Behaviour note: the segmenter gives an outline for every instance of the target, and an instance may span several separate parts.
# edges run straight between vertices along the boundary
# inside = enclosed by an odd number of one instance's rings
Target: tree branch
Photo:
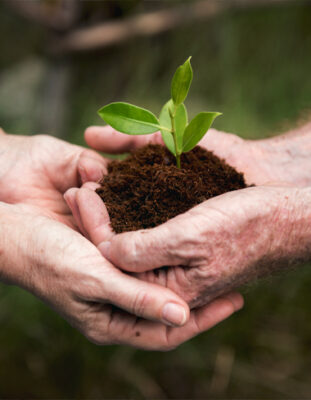
[[[119,21],[106,22],[97,26],[74,30],[62,39],[53,43],[51,49],[53,53],[59,54],[71,52],[80,52],[94,50],[107,47],[121,43],[137,37],[156,35],[182,25],[188,24],[194,21],[203,20],[212,17],[221,12],[229,8],[241,8],[259,6],[264,6],[288,3],[292,0],[203,0],[181,5],[174,8],[152,12],[123,19]]]

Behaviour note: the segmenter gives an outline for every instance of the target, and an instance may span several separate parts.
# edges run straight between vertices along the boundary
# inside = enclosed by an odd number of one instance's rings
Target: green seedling
[[[178,67],[173,77],[171,85],[171,98],[163,107],[158,118],[151,112],[145,109],[123,102],[116,102],[106,105],[97,112],[104,121],[115,129],[123,133],[131,135],[143,135],[161,131],[162,137],[165,144],[169,150],[176,158],[177,167],[181,168],[180,158],[182,153],[188,152],[193,149],[202,138],[211,126],[215,118],[222,114],[217,112],[201,112],[197,115],[188,123],[187,111],[184,102],[187,96],[193,77],[193,73],[189,57],[184,64]]]

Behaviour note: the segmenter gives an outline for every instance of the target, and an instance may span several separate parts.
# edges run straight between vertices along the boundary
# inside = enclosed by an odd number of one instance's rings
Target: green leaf
[[[176,138],[177,142],[178,154],[182,154],[183,142],[183,137],[184,133],[188,120],[186,108],[184,104],[180,104],[177,108],[175,116],[175,126]]]
[[[201,112],[191,120],[185,130],[183,138],[183,152],[187,152],[193,149],[196,145],[203,137],[207,131],[211,126],[214,120],[218,116],[222,113],[214,112]]]
[[[171,107],[173,103],[170,99],[162,108],[162,109],[159,116],[159,121],[161,126],[166,128],[170,131],[172,129],[171,120],[169,112],[169,107]],[[165,144],[171,153],[175,156],[176,156],[174,141],[172,133],[169,132],[162,129],[161,128],[161,132],[163,140]]]
[[[183,135],[185,128],[187,124],[187,112],[184,104],[180,104],[176,109],[175,122],[175,127],[177,142],[178,153],[180,154],[182,151]],[[169,100],[163,107],[160,113],[159,120],[161,127],[165,127],[169,130],[172,130],[172,126],[170,114],[169,109],[173,111],[174,105],[172,100]],[[173,136],[170,132],[161,129],[162,137],[165,144],[172,154],[176,156],[175,146]]]
[[[132,135],[138,135],[149,134],[155,132],[160,129],[159,122],[155,115],[149,111],[144,109],[127,103],[121,102],[116,102],[107,105],[101,108],[98,112],[99,116],[108,124],[120,132]]]
[[[182,103],[183,103],[187,96],[191,83],[193,77],[193,73],[190,61],[191,57],[189,57],[186,62],[177,69],[173,77],[171,87],[171,96],[175,105],[177,106]]]

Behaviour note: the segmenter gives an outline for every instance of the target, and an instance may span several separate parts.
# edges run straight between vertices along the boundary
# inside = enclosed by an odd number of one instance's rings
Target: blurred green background
[[[284,2],[266,1],[254,6],[254,2],[226,1],[206,1],[213,7],[218,3],[219,10],[210,17],[186,21],[157,34],[137,37],[101,49],[72,52],[59,50],[65,37],[76,29],[110,21],[124,21],[141,13],[193,5],[193,1],[143,1],[137,0],[115,1],[36,1],[44,7],[44,13],[36,17],[30,16],[24,9],[33,5],[31,1],[15,2],[2,0],[0,5],[0,125],[8,132],[23,134],[49,133],[74,143],[83,144],[83,131],[89,124],[102,124],[96,112],[99,107],[113,100],[129,101],[157,112],[169,96],[169,82],[174,71],[189,55],[193,55],[194,80],[187,102],[191,114],[205,109],[222,111],[224,117],[217,119],[215,127],[252,139],[267,137],[286,130],[309,117],[311,102],[311,2],[288,1]],[[91,344],[53,312],[34,297],[17,288],[0,285],[0,398],[170,398],[260,399],[311,398],[311,276],[310,265],[243,289],[246,302],[245,308],[225,322],[169,353],[155,353],[115,346],[101,348]],[[57,14],[63,3],[73,8],[73,18],[61,25]]]

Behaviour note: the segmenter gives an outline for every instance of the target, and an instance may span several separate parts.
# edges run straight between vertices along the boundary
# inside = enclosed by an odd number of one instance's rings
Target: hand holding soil
[[[310,162],[304,155],[310,150],[310,131],[305,126],[299,132],[282,137],[256,142],[246,142],[232,135],[227,135],[223,133],[211,132],[201,144],[209,142],[211,135],[223,137],[218,149],[218,153],[236,166],[243,167],[248,183],[261,183],[282,178],[286,183],[249,188],[224,194],[204,202],[187,212],[153,229],[115,235],[109,226],[109,217],[101,201],[92,191],[84,189],[74,194],[79,209],[80,223],[105,256],[109,258],[116,266],[135,273],[146,271],[141,278],[160,283],[174,290],[193,306],[201,305],[237,286],[286,267],[309,260],[311,256],[310,244],[311,234],[309,223],[311,211],[311,194],[305,170]],[[107,137],[115,137],[117,143],[120,136],[109,128],[94,128],[87,129],[86,139],[91,146],[104,151],[114,151]],[[133,138],[129,147],[136,148],[141,144],[162,142],[158,134],[144,138]],[[295,157],[289,156],[287,149],[292,148],[294,139]],[[100,144],[104,134],[108,144],[108,148]],[[289,172],[283,170],[285,164],[291,166]],[[150,271],[167,265],[170,268]],[[213,150],[217,153],[216,136]],[[297,176],[300,166],[302,172]],[[92,208],[87,205],[91,200]],[[268,153],[272,157],[269,163]],[[96,236],[93,235],[96,224]]]
[[[84,180],[98,180],[107,167],[107,161],[94,152],[47,136],[24,137],[7,135],[0,131],[1,157],[0,202],[1,233],[0,251],[0,276],[2,282],[17,285],[31,292],[47,303],[89,339],[99,344],[122,343],[150,349],[165,350],[174,347],[203,330],[207,329],[234,311],[233,303],[228,300],[218,302],[190,315],[188,305],[174,293],[168,289],[136,279],[125,274],[104,259],[96,247],[79,233],[62,194],[70,187],[79,186]],[[220,309],[220,314],[211,319],[205,319],[207,313]],[[180,307],[180,314],[173,313],[173,305]],[[178,329],[171,326],[179,326],[185,324],[184,327]],[[242,305],[237,300],[237,307]]]

